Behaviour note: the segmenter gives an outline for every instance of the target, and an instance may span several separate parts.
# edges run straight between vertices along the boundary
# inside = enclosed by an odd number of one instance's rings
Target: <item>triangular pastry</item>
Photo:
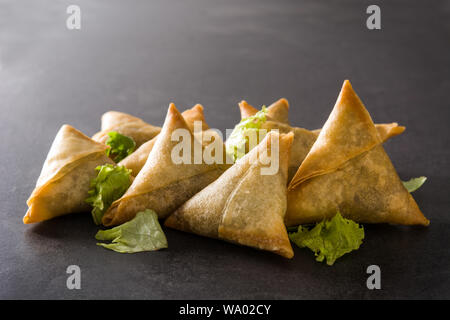
[[[316,222],[334,216],[339,209],[343,216],[362,223],[386,223],[410,225],[416,224],[428,225],[429,221],[425,218],[411,195],[405,188],[382,145],[382,140],[369,114],[359,98],[353,90],[349,81],[345,81],[335,106],[314,144],[289,185],[288,198],[288,208],[285,221],[288,226]]]
[[[54,217],[70,213],[89,211],[89,205],[84,201],[87,197],[91,179],[95,178],[97,174],[95,167],[108,163],[113,164],[113,161],[107,156],[105,152],[108,147],[105,145],[94,141],[79,131],[68,125],[63,125],[60,129],[55,138],[46,159],[34,190],[29,198],[27,202],[29,208],[23,219],[23,223],[32,223],[50,219]]]
[[[128,169],[132,169],[131,174],[135,177],[140,171],[144,165],[156,141],[157,137],[157,136],[148,141],[144,143],[128,156],[126,158],[119,162],[119,165],[125,166]],[[203,106],[197,103],[194,107],[183,112],[182,115],[185,120],[187,125],[192,132],[194,129],[194,123],[197,121],[201,122],[201,130],[208,130],[209,128],[205,120],[203,110]]]
[[[287,114],[289,109],[289,105],[286,99],[281,98],[270,106],[267,110],[266,119],[261,128],[268,131],[276,129],[281,133],[294,132],[294,140],[292,144],[290,159],[289,157],[288,181],[291,180],[316,140],[319,134],[321,129],[311,131],[303,128],[289,126],[287,119],[288,119]],[[387,124],[379,124],[375,125],[381,140],[384,142],[393,137],[402,133],[406,128],[395,123],[389,123]],[[259,111],[244,100],[239,103],[242,119],[256,114]]]
[[[176,108],[174,104],[170,104],[164,125],[144,165],[125,194],[119,199],[115,201],[104,215],[102,222],[105,226],[117,225],[130,220],[139,212],[148,209],[154,210],[160,219],[166,217],[192,196],[216,179],[225,171],[228,165],[215,163],[207,164],[202,157],[199,164],[195,164],[195,147],[203,153],[204,147],[194,137],[183,117]],[[175,163],[172,157],[173,150],[181,143],[172,139],[172,134],[177,130],[188,133],[190,141],[190,163]]]
[[[166,226],[180,230],[208,237],[217,238],[236,243],[274,252],[288,258],[292,257],[293,253],[283,221],[286,207],[286,193],[287,169],[290,147],[294,134],[280,135],[275,132],[269,132],[260,144],[239,160],[219,178],[194,196],[172,214],[165,222]],[[266,166],[260,160],[260,155],[266,152],[270,154],[279,151],[278,169],[275,174],[262,174],[262,169]],[[274,149],[272,143],[278,139],[278,150]]]
[[[160,132],[161,128],[148,124],[141,119],[122,112],[114,111],[110,111],[103,114],[101,122],[101,131],[95,134],[92,138],[94,140],[101,143],[105,143],[108,138],[108,132],[115,131],[121,134],[132,138],[136,144],[137,147],[150,140]]]
[[[289,103],[285,98],[281,98],[273,103],[267,108],[267,112],[266,116],[271,120],[287,124],[289,124],[288,116],[289,112]],[[244,100],[242,100],[239,104],[240,111],[241,115],[241,119],[249,117],[254,115],[259,111]]]

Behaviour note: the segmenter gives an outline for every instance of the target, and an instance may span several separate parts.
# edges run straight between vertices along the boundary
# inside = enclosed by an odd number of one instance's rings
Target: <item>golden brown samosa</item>
[[[131,173],[135,178],[144,165],[156,141],[157,137],[157,136],[148,141],[143,144],[138,148],[131,154],[121,161],[118,164],[124,166],[128,169],[132,169]],[[197,103],[194,107],[183,112],[182,115],[185,120],[187,125],[192,132],[194,129],[194,122],[198,121],[201,122],[201,130],[208,130],[209,128],[205,120],[203,110],[203,106]]]
[[[266,116],[267,120],[266,119],[267,124],[263,124],[262,129],[270,130],[273,129],[278,129],[282,132],[286,133],[290,131],[294,131],[296,129],[301,129],[297,135],[298,137],[302,137],[302,131],[311,139],[307,139],[306,145],[311,147],[315,140],[311,142],[313,136],[310,132],[314,133],[314,134],[317,139],[321,129],[316,129],[311,131],[303,128],[286,126],[289,125],[288,118],[289,105],[287,100],[285,98],[281,98],[270,106],[267,110]],[[404,132],[406,128],[404,126],[400,126],[395,122],[391,123],[374,124],[382,141],[384,142],[393,137],[399,135]],[[241,119],[253,116],[259,111],[244,100],[242,100],[239,104],[241,115]],[[300,141],[304,139],[296,139]]]
[[[292,178],[301,163],[306,156],[317,137],[317,134],[306,129],[293,127],[288,124],[288,117],[289,105],[287,99],[281,98],[267,108],[266,119],[262,124],[260,129],[268,131],[268,132],[275,129],[280,133],[285,133],[294,132],[294,139],[291,148],[291,154],[289,158],[288,181]],[[250,105],[243,99],[239,104],[242,119],[255,115],[258,111],[257,109]],[[247,153],[249,150],[248,142],[245,148]]]
[[[293,258],[293,252],[283,220],[286,208],[286,187],[289,150],[293,137],[292,133],[280,136],[277,132],[269,132],[260,144],[239,160],[219,178],[190,199],[165,220],[165,225],[182,231],[194,233],[200,235],[224,240],[273,252],[288,258]],[[278,169],[275,174],[264,175],[261,170],[268,166],[257,158],[266,152],[270,153],[275,152],[279,153]],[[273,145],[273,141],[279,142],[277,150]]]
[[[267,110],[266,116],[271,120],[287,124],[289,124],[288,116],[289,112],[289,103],[285,98],[281,98],[270,105]],[[241,115],[241,119],[249,117],[254,115],[259,111],[244,100],[242,100],[239,104],[240,111]]]
[[[91,207],[84,201],[87,197],[91,179],[95,178],[97,174],[95,167],[108,163],[113,164],[113,161],[107,156],[105,152],[108,147],[105,145],[94,141],[79,131],[68,125],[63,125],[57,134],[46,159],[34,190],[29,198],[27,202],[29,208],[23,219],[24,224],[38,222],[69,213],[89,211]]]
[[[271,104],[267,109],[266,117],[268,123],[262,127],[268,130],[280,127],[280,132],[285,132],[294,131],[294,129],[300,129],[300,132],[296,134],[300,137],[302,136],[301,131],[305,130],[309,133],[304,132],[307,136],[312,137],[308,130],[301,128],[284,126],[289,124],[288,118],[289,108],[289,103],[284,97]],[[395,122],[391,123],[375,124],[381,139],[384,142],[391,138],[404,132],[405,128],[404,126],[400,126]],[[259,111],[244,100],[242,100],[239,104],[241,119],[243,119],[254,115]],[[319,134],[321,129],[317,129],[312,131],[317,137]],[[310,139],[306,138],[306,145],[310,145]],[[300,141],[304,139],[296,139]]]
[[[168,112],[161,132],[158,136],[145,164],[126,193],[119,199],[113,203],[103,217],[102,223],[106,226],[110,226],[120,224],[130,220],[140,211],[147,209],[155,210],[159,218],[165,218],[177,208],[196,193],[221,175],[228,165],[215,163],[207,164],[202,157],[199,164],[194,163],[195,148],[199,148],[203,154],[204,147],[196,140],[182,116],[176,108],[174,104],[170,104]],[[175,163],[172,158],[172,154],[180,143],[172,138],[172,134],[180,129],[187,133],[190,140],[190,155],[188,154],[190,163]]]
[[[195,106],[181,113],[189,129],[193,132],[194,132],[194,124],[196,121],[201,123],[201,128],[199,128],[203,131],[210,129],[209,128],[208,123],[207,125],[204,115],[204,107],[200,104],[196,104]]]
[[[122,112],[110,111],[102,115],[101,131],[95,134],[92,138],[94,140],[101,143],[105,143],[108,138],[108,132],[115,131],[121,134],[132,138],[136,144],[137,147],[150,140],[160,132],[161,128],[148,124],[141,119]]]
[[[369,114],[359,98],[353,90],[349,81],[345,81],[335,106],[313,146],[290,183],[288,194],[288,208],[285,221],[288,226],[316,222],[334,216],[338,210],[345,217],[361,223],[385,223],[409,225],[428,225],[429,221],[425,218],[411,195],[405,188],[390,160],[382,146],[382,140]]]
[[[266,116],[266,120],[260,128],[268,131],[276,129],[281,133],[294,132],[294,140],[292,144],[290,159],[289,157],[288,181],[291,181],[296,172],[303,161],[316,140],[320,132],[320,129],[311,131],[300,127],[293,127],[288,124],[288,118],[287,114],[289,109],[289,105],[286,99],[281,98],[270,106],[267,110]],[[377,124],[376,127],[379,135],[383,142],[394,136],[401,134],[406,128],[395,123],[390,123],[388,124]],[[243,100],[239,104],[241,114],[241,118],[243,118],[255,115],[258,110]]]

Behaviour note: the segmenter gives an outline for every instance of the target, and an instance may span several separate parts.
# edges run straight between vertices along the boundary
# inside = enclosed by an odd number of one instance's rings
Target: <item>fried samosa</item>
[[[289,103],[285,98],[281,98],[268,107],[266,115],[269,123],[262,127],[269,130],[269,129],[280,127],[282,132],[288,132],[293,129],[300,129],[310,131],[305,129],[294,127],[289,128],[289,127],[283,125],[289,125],[288,117],[289,107]],[[405,128],[404,126],[400,126],[395,122],[391,123],[375,124],[381,139],[384,142],[391,138],[404,132]],[[243,119],[254,115],[259,111],[244,100],[242,100],[239,104],[241,119]],[[319,135],[321,129],[312,130],[316,137]],[[272,121],[282,123],[278,124],[272,123]],[[307,141],[305,145],[310,145]],[[296,134],[300,137],[301,133]]]
[[[172,228],[212,238],[216,238],[235,243],[273,252],[288,258],[293,258],[293,252],[283,220],[286,208],[286,189],[288,161],[293,134],[280,135],[276,132],[269,132],[260,144],[239,160],[219,178],[190,199],[165,220],[165,225]],[[265,175],[261,170],[267,165],[262,162],[260,156],[265,153],[279,153],[278,169],[275,174]],[[273,148],[275,139],[278,143],[278,148]]]
[[[289,110],[289,103],[284,97],[271,104],[267,109],[267,113],[266,116],[271,120],[287,124],[289,124],[288,118]],[[259,111],[244,100],[242,100],[239,104],[240,111],[242,120],[243,119],[254,115]]]
[[[113,164],[113,161],[107,156],[105,152],[108,147],[89,138],[79,131],[68,125],[63,125],[57,134],[46,159],[34,190],[29,198],[27,202],[29,208],[23,219],[25,224],[38,222],[62,215],[75,212],[85,212],[90,210],[89,205],[84,201],[87,197],[91,179],[95,178],[97,174],[95,168],[100,165],[108,164]]]
[[[319,135],[320,129],[311,131],[300,127],[293,127],[288,124],[288,118],[287,114],[289,109],[289,105],[286,99],[282,98],[275,102],[267,109],[266,120],[261,128],[268,131],[276,129],[281,133],[294,132],[294,140],[291,149],[291,154],[289,159],[288,182],[292,179],[295,174]],[[388,124],[377,124],[376,127],[381,139],[383,142],[393,137],[402,133],[406,128],[395,123],[390,123]],[[255,115],[258,110],[243,100],[239,104],[241,114],[241,118],[243,118]]]
[[[132,169],[131,173],[135,178],[144,165],[156,141],[157,137],[156,135],[155,137],[148,141],[143,144],[132,153],[120,162],[118,164],[124,166],[128,169]],[[183,112],[182,115],[187,125],[192,132],[194,129],[194,123],[197,121],[201,122],[201,129],[205,131],[209,129],[204,117],[203,106],[197,103],[194,107]]]
[[[335,215],[338,210],[345,217],[361,223],[386,223],[408,225],[428,225],[429,221],[423,215],[412,196],[405,188],[383,147],[379,132],[375,127],[370,116],[360,99],[353,90],[349,81],[345,81],[335,106],[314,144],[289,185],[286,224],[290,226],[301,224],[317,222]]]
[[[145,164],[126,193],[119,199],[113,203],[103,217],[102,223],[106,226],[110,226],[120,224],[130,220],[139,212],[148,209],[154,210],[160,219],[166,217],[196,193],[216,179],[225,171],[228,165],[215,163],[207,164],[202,157],[201,162],[197,165],[194,156],[196,147],[203,153],[205,147],[194,137],[183,117],[176,108],[174,104],[171,103],[161,132],[158,136]],[[183,162],[176,164],[172,158],[175,148],[181,143],[173,140],[172,135],[178,129],[188,133],[190,141],[189,163]],[[224,149],[223,142],[221,148]]]
[[[154,137],[161,131],[160,127],[153,126],[145,122],[141,119],[122,112],[110,111],[103,114],[101,124],[101,131],[95,134],[92,138],[94,140],[101,143],[105,143],[108,138],[108,132],[115,131],[121,134],[129,137],[133,139],[137,148]]]

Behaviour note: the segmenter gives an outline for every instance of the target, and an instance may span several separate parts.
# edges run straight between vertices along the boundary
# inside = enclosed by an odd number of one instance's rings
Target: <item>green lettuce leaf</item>
[[[238,159],[244,156],[246,151],[251,151],[249,150],[245,150],[245,147],[248,141],[249,132],[254,130],[257,135],[262,126],[266,121],[267,108],[264,105],[261,110],[254,115],[243,119],[236,125],[231,134],[228,138],[226,142],[226,153],[236,161]],[[262,139],[263,137],[256,136],[259,138],[257,139]]]
[[[134,140],[130,137],[126,136],[114,131],[108,132],[108,138],[106,144],[111,147],[106,151],[108,156],[110,156],[117,163],[129,155],[135,150],[136,144]]]
[[[405,187],[410,193],[413,192],[418,189],[424,184],[427,179],[425,176],[420,176],[422,177],[413,178],[408,181],[403,181],[403,183]]]
[[[146,211],[140,212],[131,220],[118,226],[108,230],[99,230],[95,237],[98,241],[111,241],[111,243],[97,243],[97,245],[102,246],[108,249],[121,253],[131,253],[145,251],[152,251],[168,247],[167,240],[158,221],[158,216],[154,211],[147,209]]]
[[[90,204],[93,208],[91,213],[95,224],[100,225],[103,215],[113,202],[118,199],[124,194],[131,184],[130,170],[122,166],[114,166],[110,164],[105,165],[99,166],[96,169],[98,173],[97,177],[91,180],[90,189],[88,193],[89,197],[85,201]]]
[[[364,228],[351,220],[343,218],[339,212],[332,218],[318,223],[311,229],[301,226],[298,227],[297,232],[289,233],[290,240],[300,247],[307,247],[315,252],[316,260],[322,263],[326,258],[326,263],[331,266],[337,259],[345,254],[358,249],[362,243],[364,236]]]

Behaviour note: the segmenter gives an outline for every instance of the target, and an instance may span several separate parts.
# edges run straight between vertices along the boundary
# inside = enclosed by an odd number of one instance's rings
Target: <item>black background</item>
[[[449,200],[448,187],[449,177],[450,5],[449,1],[376,1],[381,8],[382,30],[370,31],[365,26],[367,1],[221,1],[199,0],[160,1],[74,1],[0,1],[0,137],[1,141],[0,162],[0,298],[72,298],[231,299],[254,298],[268,299],[343,298],[450,298]],[[311,251],[295,248],[295,259],[288,260],[273,254],[166,229],[169,245],[167,250],[134,254],[119,254],[96,246],[94,236],[97,230],[89,214],[72,215],[33,225],[22,225],[22,217],[26,211],[26,200],[32,190],[54,136],[61,125],[67,122],[90,136],[99,130],[101,114],[112,109],[131,113],[152,124],[161,125],[169,103],[173,101],[182,111],[198,102],[204,105],[208,124],[222,130],[233,127],[239,120],[238,102],[243,99],[258,107],[285,96],[290,102],[290,120],[293,125],[314,129],[322,126],[333,106],[344,79],[349,79],[376,122],[398,122],[407,127],[407,132],[384,145],[402,179],[425,175],[429,181],[413,195],[424,213],[431,221],[429,228],[401,227],[382,225],[366,226],[366,238],[360,250],[344,256],[332,267],[316,262]],[[69,4],[79,4],[82,12],[81,31],[69,31],[66,27],[66,9]],[[366,267],[372,264],[380,265],[383,289],[371,291],[366,288]],[[73,263],[81,267],[81,290],[68,290],[66,268]]]

